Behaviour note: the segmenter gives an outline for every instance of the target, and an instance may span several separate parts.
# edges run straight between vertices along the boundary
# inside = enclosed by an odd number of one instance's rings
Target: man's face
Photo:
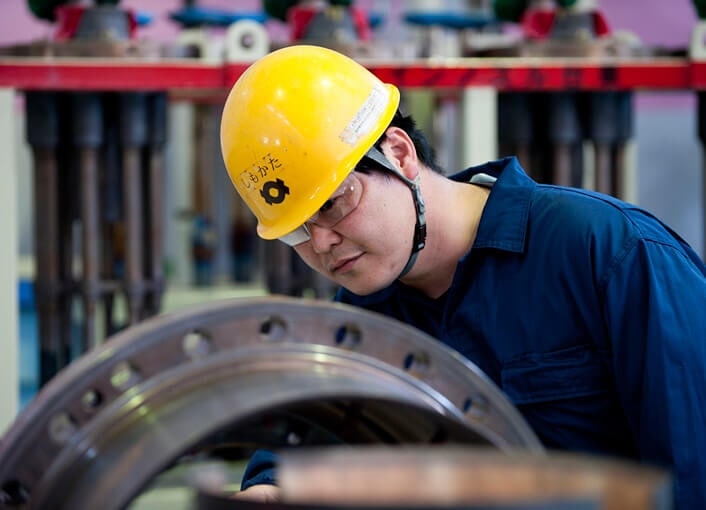
[[[328,228],[312,223],[308,224],[310,240],[295,246],[295,250],[310,267],[356,294],[365,295],[382,289],[394,281],[403,269],[410,256],[416,216],[412,196],[408,187],[397,177],[378,171],[367,173],[353,172],[361,187],[360,200],[355,208],[332,227]]]

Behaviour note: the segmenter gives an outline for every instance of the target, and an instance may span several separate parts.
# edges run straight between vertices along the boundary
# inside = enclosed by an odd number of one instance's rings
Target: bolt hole
[[[49,422],[48,427],[49,436],[54,443],[60,446],[65,445],[73,434],[77,431],[77,426],[71,417],[65,412],[60,412],[52,417]]]
[[[100,407],[103,402],[103,396],[99,391],[95,390],[90,390],[85,393],[81,399],[82,404],[83,408],[87,411],[94,411]]]
[[[362,335],[360,329],[356,326],[351,324],[347,324],[337,328],[335,335],[335,344],[339,347],[352,350],[356,349],[360,344]]]
[[[288,445],[293,446],[297,446],[301,444],[302,443],[302,439],[300,435],[295,432],[289,432],[286,437],[286,441]]]
[[[29,496],[29,492],[25,486],[18,480],[9,480],[4,483],[0,489],[0,503],[10,506],[17,506],[24,505],[28,502]]]
[[[270,317],[262,323],[260,327],[260,335],[263,340],[272,341],[281,341],[287,336],[287,329],[285,321],[278,317]]]
[[[255,39],[253,35],[251,34],[243,34],[240,39],[240,43],[243,48],[249,49],[253,47],[255,43]]]
[[[140,379],[138,372],[126,362],[120,362],[114,367],[110,380],[112,385],[117,389],[124,391],[130,388],[138,383]]]
[[[490,406],[488,401],[483,395],[476,395],[472,397],[467,397],[462,406],[462,411],[472,419],[477,420],[485,419],[488,415],[490,410]]]
[[[428,371],[430,364],[430,360],[429,355],[425,352],[409,352],[403,362],[404,369],[413,375],[420,376],[424,374]]]
[[[192,359],[198,359],[206,357],[211,351],[211,342],[209,336],[200,331],[192,331],[185,335],[182,342],[182,347],[185,354]]]

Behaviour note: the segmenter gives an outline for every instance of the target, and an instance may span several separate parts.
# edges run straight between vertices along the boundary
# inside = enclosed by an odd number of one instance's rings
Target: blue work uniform
[[[674,476],[677,509],[706,508],[706,266],[696,253],[670,228],[643,209],[591,191],[535,183],[525,174],[514,157],[467,169],[451,179],[469,183],[475,176],[486,175],[494,180],[471,250],[459,261],[451,286],[444,295],[434,300],[399,282],[371,295],[359,296],[341,288],[336,300],[379,312],[419,328],[467,357],[489,376],[513,402],[547,448],[623,457],[669,468]]]

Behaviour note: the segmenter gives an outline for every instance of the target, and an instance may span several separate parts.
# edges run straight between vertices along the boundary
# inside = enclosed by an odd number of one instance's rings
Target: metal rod
[[[581,140],[581,131],[577,105],[577,94],[572,92],[559,92],[549,96],[549,139],[553,147],[553,169],[552,180],[555,185],[569,186],[573,185],[572,173],[573,163],[572,155],[573,147]]]
[[[150,127],[148,131],[149,142],[146,152],[147,195],[148,199],[146,207],[147,236],[145,240],[147,264],[146,275],[151,284],[146,296],[145,307],[145,315],[156,315],[160,309],[165,286],[165,279],[162,265],[164,248],[163,236],[164,218],[164,169],[163,152],[167,137],[167,103],[168,99],[166,93],[155,93],[148,96],[148,120]]]
[[[572,182],[572,145],[565,143],[555,143],[553,150],[553,166],[552,183],[557,185],[566,186],[570,186]]]
[[[65,363],[62,357],[63,346],[58,301],[60,295],[59,236],[58,175],[56,150],[58,145],[58,112],[54,94],[42,92],[26,92],[27,141],[32,147],[34,166],[34,230],[35,252],[35,297],[38,319],[38,331],[40,352],[39,367],[39,383],[41,387],[48,382]]]
[[[614,193],[612,185],[613,177],[613,171],[612,144],[604,143],[595,143],[595,187],[596,191],[610,195]]]
[[[128,323],[133,326],[141,319],[145,289],[143,271],[143,210],[141,151],[146,142],[146,114],[145,95],[141,93],[125,93],[120,95],[121,115],[121,134],[123,161],[123,197],[125,224],[125,265],[124,282],[128,313]]]
[[[588,121],[589,125],[588,131],[589,137],[593,142],[595,150],[595,189],[600,192],[611,195],[616,195],[612,184],[615,178],[613,165],[614,161],[613,154],[613,148],[618,141],[618,121],[619,113],[616,93],[611,91],[590,92],[589,98],[590,112]]]
[[[85,352],[95,347],[98,342],[96,331],[96,318],[97,302],[100,296],[99,230],[98,185],[98,166],[99,148],[102,142],[102,108],[99,95],[94,93],[82,93],[72,95],[73,131],[73,141],[78,150],[79,158],[80,209],[82,258],[82,273],[81,292],[83,308],[82,337],[82,351]]]
[[[122,232],[121,223],[122,205],[121,176],[120,130],[118,121],[120,114],[118,96],[114,93],[103,94],[104,120],[104,134],[102,169],[100,183],[101,195],[102,281],[102,295],[104,314],[104,332],[106,336],[110,336],[119,330],[122,325],[117,323],[114,308],[116,293],[120,290],[117,284],[121,270],[119,264],[124,262],[124,241],[121,236]]]
[[[75,185],[78,181],[78,176],[76,172],[77,162],[71,137],[73,120],[71,113],[71,93],[59,93],[57,97],[57,105],[59,113],[59,145],[57,149],[58,194],[59,238],[59,274],[61,291],[58,302],[61,327],[61,336],[63,344],[59,356],[63,360],[61,366],[70,361],[70,355],[74,333],[74,320],[73,311],[74,298],[78,289],[74,276],[75,250],[74,226],[78,218],[78,205],[79,201],[78,192]]]

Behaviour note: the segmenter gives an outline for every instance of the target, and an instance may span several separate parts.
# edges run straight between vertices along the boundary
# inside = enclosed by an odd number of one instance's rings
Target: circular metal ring
[[[157,317],[122,332],[60,372],[24,410],[6,434],[0,447],[0,503],[7,507],[26,502],[28,508],[54,508],[99,507],[105,510],[123,508],[155,475],[189,449],[214,433],[267,411],[293,405],[346,399],[393,404],[440,417],[448,435],[461,438],[460,429],[502,450],[544,451],[535,435],[506,397],[477,367],[426,334],[384,316],[338,304],[281,297],[215,302],[184,312]],[[387,420],[395,424],[387,430],[395,441],[429,441],[428,431],[415,431],[381,411],[386,405],[368,406],[378,414],[378,425]]]

